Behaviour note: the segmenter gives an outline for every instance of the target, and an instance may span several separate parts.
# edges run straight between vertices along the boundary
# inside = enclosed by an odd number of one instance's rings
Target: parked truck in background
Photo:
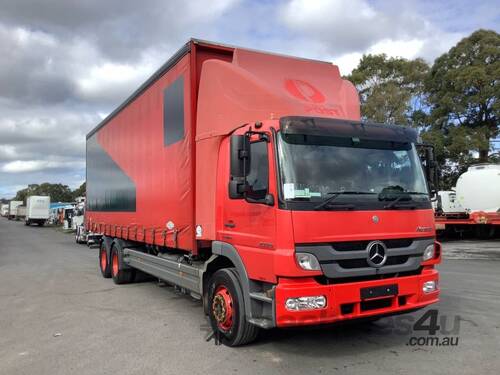
[[[77,197],[75,201],[75,207],[73,216],[72,221],[72,228],[75,232],[75,243],[87,243],[87,238],[84,224],[85,202],[85,197]]]
[[[0,208],[0,215],[3,217],[7,217],[9,213],[9,204],[2,204]]]
[[[448,190],[446,191],[438,191],[437,195],[437,199],[432,202],[434,208],[437,215],[445,215],[449,217],[455,216],[458,217],[464,216],[465,210],[457,199],[456,195],[456,191],[452,190]]]
[[[439,230],[449,230],[460,231],[469,229],[473,229],[480,238],[491,238],[500,226],[500,164],[477,164],[469,167],[467,171],[458,177],[455,191],[442,191],[438,192],[438,196],[437,205],[435,209],[436,221],[436,228]]]
[[[440,245],[435,240],[434,217],[425,176],[434,176],[431,149],[426,149],[425,170],[417,154],[417,135],[415,130],[399,126],[361,123],[359,97],[352,83],[342,79],[336,66],[326,62],[277,55],[195,40],[191,40],[120,106],[87,135],[87,192],[85,230],[99,234],[99,264],[102,275],[119,284],[132,282],[137,269],[154,276],[201,300],[214,332],[225,345],[236,346],[253,341],[261,328],[304,326],[409,312],[439,301],[437,265],[441,258]]]
[[[49,218],[50,214],[50,196],[36,196],[34,195],[27,198],[27,206],[25,221],[25,225],[38,224],[39,226],[43,226]]]
[[[8,219],[11,220],[15,219],[17,212],[17,207],[23,204],[23,201],[19,201],[11,200],[9,203],[9,208]]]
[[[16,221],[25,220],[27,209],[28,208],[24,205],[19,205],[18,207],[17,205],[15,219]]]

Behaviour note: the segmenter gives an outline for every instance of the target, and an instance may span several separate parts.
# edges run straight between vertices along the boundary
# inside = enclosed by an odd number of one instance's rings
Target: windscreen
[[[426,209],[429,201],[426,183],[414,143],[352,138],[318,137],[289,135],[278,133],[278,149],[282,194],[282,198],[286,201],[317,202],[311,207],[318,207],[317,203],[330,198],[333,207],[338,203],[348,204],[350,209],[363,208],[370,209],[387,208],[387,201],[398,201],[410,202],[409,208],[421,208],[423,202]],[[312,208],[306,204],[300,207]],[[397,204],[389,207],[398,208]],[[320,208],[330,208],[326,205]]]

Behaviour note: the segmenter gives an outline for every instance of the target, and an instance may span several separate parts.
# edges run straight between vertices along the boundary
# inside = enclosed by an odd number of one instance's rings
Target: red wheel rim
[[[119,266],[118,257],[116,252],[114,252],[112,258],[112,270],[113,276],[115,276],[117,275],[119,270]]]
[[[233,300],[231,295],[228,289],[224,286],[219,286],[216,290],[213,300],[212,307],[212,313],[216,321],[219,328],[223,331],[229,331],[233,324]]]
[[[100,262],[101,270],[105,271],[107,266],[107,260],[106,251],[103,249],[101,249],[100,256]]]

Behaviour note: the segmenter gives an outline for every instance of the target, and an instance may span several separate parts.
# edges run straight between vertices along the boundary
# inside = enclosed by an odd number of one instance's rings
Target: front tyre
[[[230,347],[243,345],[251,342],[255,340],[259,331],[258,327],[249,323],[246,319],[245,309],[242,289],[235,268],[229,268],[216,271],[209,282],[208,297],[208,305],[209,317],[212,328],[223,344]]]

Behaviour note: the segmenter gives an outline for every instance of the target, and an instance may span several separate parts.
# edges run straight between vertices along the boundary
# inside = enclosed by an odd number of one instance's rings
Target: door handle
[[[235,227],[235,223],[231,220],[225,223],[224,224],[225,227],[229,228],[233,228]]]

